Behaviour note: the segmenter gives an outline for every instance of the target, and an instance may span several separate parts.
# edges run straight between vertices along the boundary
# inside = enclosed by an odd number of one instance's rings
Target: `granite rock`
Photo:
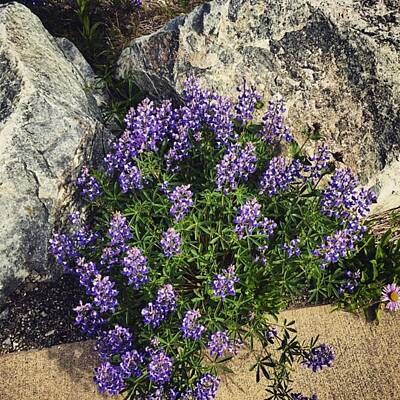
[[[0,214],[0,304],[5,295],[30,274],[39,274],[43,276],[52,276],[54,272],[48,260],[48,240],[54,225],[73,202],[74,194],[71,182],[76,176],[83,164],[89,164],[95,159],[100,157],[105,132],[99,108],[90,85],[94,73],[79,67],[71,59],[66,57],[57,42],[45,29],[39,19],[21,4],[11,3],[0,7]]]

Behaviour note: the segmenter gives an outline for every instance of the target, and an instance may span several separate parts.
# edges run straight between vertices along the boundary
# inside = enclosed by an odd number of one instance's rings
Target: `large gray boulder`
[[[358,2],[351,0],[216,0],[198,7],[188,16],[175,19],[157,32],[133,41],[122,53],[119,60],[118,76],[132,78],[140,88],[153,97],[177,97],[182,89],[182,83],[189,74],[197,76],[205,87],[213,87],[226,94],[236,95],[235,87],[245,78],[249,84],[254,84],[267,100],[272,96],[282,96],[286,101],[290,126],[297,139],[302,142],[302,129],[320,126],[333,150],[342,152],[345,163],[358,172],[364,182],[375,186],[379,193],[379,206],[386,209],[400,205],[400,58],[400,0],[371,0]]]
[[[64,41],[57,42],[44,28],[39,19],[25,7],[16,3],[0,6],[0,304],[6,293],[31,274],[47,276],[52,273],[48,260],[48,240],[54,224],[73,201],[73,190],[70,184],[84,163],[90,163],[101,150],[101,144],[104,131],[99,108],[90,88],[93,78],[82,56],[78,56],[71,43]]]

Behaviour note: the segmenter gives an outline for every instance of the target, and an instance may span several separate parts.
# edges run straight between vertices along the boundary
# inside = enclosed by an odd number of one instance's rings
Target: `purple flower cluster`
[[[241,125],[245,125],[245,124],[253,119],[253,115],[255,108],[256,104],[263,99],[261,95],[257,93],[254,87],[247,87],[245,80],[242,87],[238,87],[237,89],[240,94],[239,94],[237,103],[235,107],[236,113],[236,119]]]
[[[110,360],[114,354],[121,354],[125,353],[131,349],[132,345],[132,334],[128,329],[123,327],[119,325],[115,325],[115,327],[106,332],[101,332],[96,342],[95,350],[98,351],[99,355],[102,360]]]
[[[272,235],[274,230],[278,225],[272,220],[267,218],[260,220],[261,214],[261,206],[254,197],[253,199],[247,200],[243,206],[239,208],[239,212],[238,216],[234,220],[235,226],[234,230],[238,238],[241,239],[248,235],[252,235],[255,230],[259,234],[264,235],[268,237]]]
[[[89,170],[85,165],[81,171],[80,175],[77,179],[76,184],[79,190],[82,197],[90,201],[92,201],[97,197],[101,195],[100,186],[98,182],[94,177],[89,174]]]
[[[120,393],[125,387],[124,377],[120,367],[113,365],[109,362],[103,362],[96,370],[94,380],[98,387],[99,393],[106,393],[110,395],[116,395]]]
[[[176,399],[182,400],[183,398],[177,390],[173,388],[168,389],[164,387],[159,387],[152,392],[147,395],[145,399],[146,400],[178,400]]]
[[[137,8],[141,7],[142,5],[142,0],[131,0],[130,2],[132,7]]]
[[[168,194],[168,198],[172,205],[170,209],[170,213],[175,219],[177,221],[181,220],[188,212],[189,208],[194,204],[192,199],[193,193],[189,190],[191,185],[182,185],[174,188],[174,190]]]
[[[274,157],[268,164],[266,169],[262,176],[260,183],[260,194],[266,193],[270,197],[286,190],[287,190],[290,184],[296,181],[296,179],[301,178],[301,173],[303,166],[298,160],[293,160],[289,163],[282,157]]]
[[[217,297],[221,297],[222,300],[224,300],[226,296],[230,295],[233,296],[237,293],[234,286],[239,280],[235,273],[235,265],[230,265],[227,269],[223,269],[220,274],[214,276],[214,280],[212,282],[213,295]]]
[[[108,232],[110,238],[110,242],[111,246],[118,245],[124,245],[126,241],[132,238],[132,234],[127,222],[126,217],[122,216],[120,212],[113,213],[113,215]]]
[[[266,331],[265,336],[265,337],[271,344],[274,343],[274,339],[278,336],[278,332],[277,328],[273,327],[271,327]]]
[[[344,258],[350,252],[354,250],[354,246],[356,241],[360,240],[360,234],[348,229],[343,230],[339,230],[328,236],[325,236],[322,244],[316,249],[312,250],[312,255],[323,258],[323,263],[320,265],[321,269],[325,269],[330,262],[334,264],[338,262],[340,258]]]
[[[229,146],[238,139],[238,136],[234,129],[232,120],[234,116],[232,109],[232,103],[228,98],[214,94],[213,94],[210,100],[208,113],[206,117],[206,122],[208,127],[213,133],[217,147],[225,146]]]
[[[119,175],[118,179],[121,189],[123,193],[137,189],[142,189],[143,187],[142,177],[140,169],[136,166],[130,162],[125,164],[122,171]]]
[[[346,279],[345,283],[338,289],[339,293],[348,292],[348,293],[352,293],[355,291],[359,284],[359,280],[361,276],[361,274],[359,270],[355,271],[355,272],[348,270],[344,270],[344,276]]]
[[[160,242],[162,248],[165,256],[169,258],[180,253],[181,240],[180,235],[174,228],[169,228],[165,233],[164,231],[163,236],[161,241]]]
[[[78,254],[72,241],[66,234],[55,233],[49,241],[50,246],[49,249],[50,253],[54,256],[57,263],[59,265],[63,268],[64,272],[72,272],[71,262],[78,256]]]
[[[196,310],[190,310],[185,313],[182,323],[181,328],[182,333],[183,331],[183,337],[188,338],[195,340],[199,340],[205,331],[206,330],[205,326],[199,323],[198,321],[201,316],[200,312]]]
[[[195,386],[194,393],[194,398],[197,400],[214,400],[216,396],[220,382],[220,380],[211,374],[207,373],[202,376],[197,382]]]
[[[163,384],[170,381],[172,372],[172,368],[173,364],[172,359],[164,351],[160,350],[155,352],[151,355],[151,360],[147,367],[149,375],[150,380],[158,384]]]
[[[157,295],[156,301],[148,303],[147,307],[143,308],[141,313],[143,317],[145,325],[149,325],[153,328],[157,328],[160,324],[166,318],[169,313],[175,309],[176,305],[176,294],[171,284],[167,284],[159,288]]]
[[[261,205],[258,203],[256,198],[252,198],[254,199],[247,200],[245,204],[239,208],[239,213],[237,217],[235,217],[234,222],[235,226],[234,230],[238,238],[241,239],[248,235],[252,235],[254,230],[258,227],[259,223],[259,219],[261,215]]]
[[[92,286],[94,280],[100,273],[95,263],[91,261],[87,262],[84,258],[81,257],[77,259],[75,271],[79,279],[80,285],[84,287],[88,295],[92,295]]]
[[[136,247],[128,249],[125,257],[122,262],[123,265],[122,274],[128,277],[128,284],[133,286],[134,289],[138,289],[149,280],[148,275],[150,271],[147,265],[147,261],[146,257],[142,255],[141,250]]]
[[[300,246],[299,248],[300,242],[300,240],[298,239],[294,239],[290,240],[289,244],[285,243],[282,246],[286,253],[288,258],[290,258],[294,255],[298,257],[301,253]]]
[[[80,300],[80,305],[74,308],[74,310],[76,313],[75,324],[81,327],[82,331],[91,336],[97,333],[98,329],[106,322],[101,316],[99,312],[95,310],[92,304],[90,303],[83,304]]]
[[[142,374],[140,366],[143,362],[143,356],[135,350],[131,351],[128,351],[121,355],[121,363],[118,365],[114,365],[107,361],[104,362],[97,368],[94,380],[98,387],[100,394],[105,392],[110,395],[116,395],[126,388],[125,380],[133,376],[140,377]]]
[[[142,188],[142,176],[134,161],[141,153],[149,151],[156,151],[174,125],[175,121],[175,115],[173,111],[171,102],[167,101],[163,102],[160,106],[154,106],[154,103],[147,98],[135,109],[131,108],[125,118],[126,129],[122,136],[116,141],[111,144],[111,151],[106,156],[104,160],[108,174],[109,173],[117,172],[120,185],[123,192]]]
[[[238,144],[234,144],[228,149],[220,163],[217,166],[217,176],[216,180],[217,186],[217,190],[227,192],[235,190],[241,180],[246,181],[250,174],[254,173],[256,169],[256,163],[257,159],[255,153],[255,147],[253,143],[247,142],[243,148]]]
[[[99,273],[93,281],[91,291],[90,293],[93,297],[93,304],[99,308],[101,312],[114,312],[116,307],[118,303],[117,299],[118,291],[114,289],[115,283],[111,281],[108,276],[102,277]]]
[[[226,332],[218,331],[212,334],[211,333],[207,346],[211,356],[215,355],[221,358],[224,353],[231,353],[236,354],[240,344],[238,341],[234,341],[230,339]]]
[[[333,365],[333,361],[335,357],[334,351],[332,346],[326,344],[322,344],[318,346],[313,348],[308,352],[303,355],[303,360],[301,364],[305,367],[310,368],[313,372],[317,372],[320,368],[321,370],[325,367],[330,367]]]
[[[303,170],[308,173],[308,176],[311,181],[315,181],[321,177],[323,173],[327,171],[329,164],[330,159],[331,161],[331,153],[326,145],[324,144],[318,146],[313,156],[310,157],[311,165],[303,166]]]
[[[359,182],[357,178],[352,173],[350,169],[345,169],[338,169],[331,178],[330,182],[323,192],[321,202],[322,213],[340,220],[343,225],[347,225],[353,229],[357,230],[359,222],[365,217],[370,210],[370,205],[377,200],[374,192],[365,189],[357,190]]]
[[[293,137],[288,128],[284,125],[283,120],[283,115],[286,111],[283,100],[270,100],[269,103],[268,109],[266,113],[263,118],[263,127],[260,133],[262,140],[270,144],[274,144],[278,142],[283,139],[287,142],[293,142]]]
[[[136,350],[131,350],[133,351],[128,351],[123,354],[122,353],[120,367],[123,373],[125,378],[129,378],[133,376],[138,377],[142,375],[141,369],[141,365],[144,361],[144,357]]]
[[[116,354],[123,354],[130,350],[132,346],[132,336],[131,332],[127,328],[117,325],[114,328],[106,332],[102,332],[96,342],[95,350],[98,351],[99,355],[102,360],[109,360]]]

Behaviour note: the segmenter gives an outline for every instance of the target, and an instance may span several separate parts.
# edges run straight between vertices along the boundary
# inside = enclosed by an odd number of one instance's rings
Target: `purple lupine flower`
[[[181,327],[181,331],[183,332],[183,337],[195,340],[199,340],[205,331],[206,330],[205,326],[199,323],[198,321],[201,316],[200,312],[196,310],[190,310],[185,313],[184,316]]]
[[[238,101],[235,107],[236,113],[236,119],[241,125],[245,125],[245,124],[253,119],[253,115],[255,108],[256,104],[261,101],[262,97],[259,93],[257,93],[254,87],[247,87],[244,80],[243,87],[237,87],[238,92],[240,93],[238,97]]]
[[[327,171],[329,166],[329,162],[331,159],[331,153],[326,145],[323,144],[318,146],[313,156],[310,157],[311,165],[309,166],[303,166],[304,172],[309,172],[309,178],[314,181],[320,178],[323,174],[323,173]]]
[[[147,395],[145,400],[178,400],[176,399],[182,400],[182,398],[180,395],[179,391],[175,390],[177,389],[171,388],[167,389],[163,387],[161,387],[156,389],[152,392]]]
[[[149,377],[151,381],[155,382],[157,384],[163,384],[169,382],[171,378],[172,372],[172,365],[173,367],[172,359],[164,351],[160,350],[151,355],[151,360],[147,368],[149,373]]]
[[[119,174],[118,181],[120,185],[122,192],[125,193],[138,189],[143,189],[142,177],[140,169],[136,166],[129,162],[123,166],[123,171]]]
[[[157,294],[156,302],[162,307],[163,307],[166,312],[169,312],[174,310],[176,306],[176,297],[177,297],[173,287],[171,284],[167,284],[162,286],[158,289]]]
[[[170,312],[174,310],[176,306],[176,294],[171,284],[167,284],[158,288],[156,300],[157,301],[148,303],[147,307],[143,308],[141,312],[144,319],[144,323],[151,325],[152,328],[157,328],[160,324],[167,316]]]
[[[381,301],[383,302],[387,302],[386,306],[385,306],[388,310],[393,312],[394,311],[400,310],[400,287],[394,283],[385,286],[382,291]]]
[[[117,298],[118,290],[114,289],[115,283],[116,282],[112,282],[108,276],[102,277],[99,273],[93,281],[91,291],[91,295],[94,297],[93,302],[95,306],[99,307],[101,312],[114,312],[116,307],[118,304]]]
[[[336,170],[329,183],[322,193],[321,203],[321,209],[323,214],[339,219],[340,223],[344,225],[360,221],[362,218],[366,217],[370,209],[370,205],[377,200],[374,191],[364,189],[356,190],[359,183],[357,178],[353,174],[349,168]]]
[[[145,325],[149,325],[153,328],[157,328],[166,317],[167,314],[163,306],[159,304],[156,302],[149,302],[147,306],[148,307],[143,308],[141,312],[141,314],[143,317],[144,323]]]
[[[112,219],[110,223],[110,227],[108,231],[108,234],[111,240],[110,242],[111,246],[123,244],[132,237],[132,234],[126,218],[119,212],[115,212],[112,217]]]
[[[132,333],[126,328],[116,324],[114,328],[106,332],[102,332],[97,340],[95,347],[95,350],[98,351],[99,355],[102,360],[108,360],[113,356],[117,354],[123,354],[131,350],[132,344]]]
[[[298,239],[291,239],[288,245],[287,243],[282,244],[282,248],[284,249],[286,253],[288,258],[291,258],[293,255],[300,256],[301,252],[299,245],[300,245],[300,240]]]
[[[271,344],[274,343],[274,339],[278,336],[278,332],[277,328],[273,327],[271,327],[266,331],[265,335],[265,339],[266,337],[267,341],[271,343]]]
[[[79,305],[73,309],[76,313],[75,324],[81,327],[82,331],[87,334],[91,336],[95,334],[98,330],[106,321],[101,317],[99,312],[94,309],[93,304],[89,303],[84,304],[81,300]]]
[[[75,247],[84,248],[85,248],[89,245],[94,244],[99,237],[99,234],[90,230],[91,229],[87,226],[82,226],[81,228],[76,231],[72,234],[72,237]]]
[[[173,125],[169,130],[171,146],[165,157],[167,170],[174,171],[180,167],[177,164],[188,157],[192,144],[190,138],[190,132],[196,142],[200,140],[200,131],[205,121],[209,105],[211,93],[201,89],[198,80],[193,77],[189,77],[184,83],[183,98],[185,105],[175,112],[175,120]]]
[[[189,134],[189,129],[186,125],[182,124],[178,124],[175,130],[171,134],[172,141],[172,145],[168,151],[165,157],[166,163],[166,170],[174,172],[179,169],[177,164],[188,157],[192,145],[190,141]]]
[[[205,123],[209,109],[210,101],[213,95],[210,91],[201,88],[199,80],[193,76],[191,76],[186,79],[182,93],[184,102],[184,107],[181,108],[181,119],[185,126],[192,131],[194,137],[197,141],[201,138],[198,136],[203,124]]]
[[[100,393],[106,393],[110,395],[116,395],[120,393],[124,388],[125,390],[125,385],[123,373],[120,367],[112,365],[110,362],[104,362],[96,369],[96,373],[94,379]]]
[[[291,400],[318,400],[318,399],[316,395],[312,395],[311,397],[304,396],[303,394],[299,393],[292,393],[291,396]]]
[[[129,111],[124,120],[126,124],[126,129],[121,137],[116,141],[111,144],[111,151],[106,156],[104,160],[106,167],[108,173],[112,173],[116,170],[123,173],[125,165],[131,163],[133,159],[137,158],[139,154],[148,151],[157,151],[159,144],[163,141],[174,122],[174,114],[171,101],[164,101],[160,106],[156,107],[149,99],[145,99],[136,109],[132,108]]]
[[[170,228],[165,232],[163,234],[162,239],[160,242],[162,248],[165,256],[169,258],[180,253],[181,240],[180,235],[174,228]]]
[[[275,230],[277,226],[276,222],[271,219],[265,217],[260,221],[258,223],[258,233],[267,237],[267,238],[273,235],[274,231]],[[265,245],[258,249],[263,252],[268,249],[268,245]]]
[[[138,8],[142,6],[142,0],[130,0],[131,6],[134,8]]]
[[[206,122],[208,127],[213,133],[217,147],[228,146],[233,143],[238,139],[238,134],[234,130],[234,126],[232,120],[234,116],[230,99],[216,94],[214,93],[211,98],[208,113],[206,116]]]
[[[177,221],[181,220],[188,212],[189,208],[194,204],[192,199],[193,193],[189,190],[191,185],[182,185],[174,188],[174,190],[168,194],[168,198],[172,205],[170,209],[170,213],[175,219]]]
[[[125,165],[127,165],[132,159],[137,157],[138,155],[137,151],[131,138],[130,133],[127,129],[124,132],[118,140],[111,143],[111,152],[107,154],[104,160],[107,172],[111,174],[115,171],[123,171]]]
[[[133,286],[134,289],[138,289],[149,280],[148,275],[150,271],[147,265],[147,258],[142,255],[141,251],[136,247],[127,249],[127,254],[124,258],[122,262],[123,265],[122,274],[128,277],[128,284]]]
[[[95,263],[91,261],[88,262],[82,257],[77,260],[76,265],[75,271],[79,278],[80,285],[85,288],[88,295],[92,294],[92,288],[93,282],[97,275],[99,275],[99,271]]]
[[[256,198],[252,198],[254,199],[247,200],[245,204],[239,208],[239,212],[238,216],[234,218],[235,227],[234,230],[238,238],[241,239],[248,235],[252,235],[255,230],[257,234],[265,235],[267,238],[272,235],[277,225],[274,221],[268,218],[264,218],[260,221],[261,213],[261,205],[257,202]]]
[[[206,373],[198,380],[195,386],[194,393],[194,398],[197,400],[214,400],[216,396],[220,382],[220,380],[214,376],[208,373]]]
[[[290,184],[296,181],[296,179],[301,177],[300,171],[301,173],[302,165],[298,160],[293,160],[289,163],[282,157],[274,157],[268,164],[266,169],[262,176],[260,183],[260,194],[266,193],[267,195],[271,197],[288,189]]]
[[[129,378],[133,376],[138,377],[142,375],[141,366],[144,360],[143,356],[136,350],[132,350],[125,353],[121,355],[121,360],[120,367],[125,379]]]
[[[310,368],[313,372],[317,372],[320,368],[321,370],[325,367],[330,367],[333,365],[333,361],[335,357],[334,351],[332,346],[326,344],[322,344],[313,348],[309,351],[304,353],[303,357],[303,361],[300,363],[305,367]]]
[[[226,333],[227,332],[218,331],[212,334],[211,333],[207,346],[211,356],[218,355],[216,356],[221,357],[225,352],[230,353],[236,354],[237,352],[238,346],[240,346],[239,342],[232,341]]]
[[[153,102],[146,98],[139,105],[136,109],[131,108],[124,120],[126,124],[126,128],[129,132],[130,140],[137,155],[146,151],[157,151],[159,145],[164,139],[168,133],[173,115],[172,105],[170,101],[165,101],[158,107],[154,106]]]
[[[283,120],[283,115],[286,111],[283,100],[270,100],[269,103],[268,109],[266,113],[263,118],[263,127],[260,133],[261,139],[270,144],[274,144],[278,142],[283,139],[287,142],[293,142],[293,137],[288,128],[284,125]]]
[[[127,246],[124,244],[119,244],[118,246],[112,247],[108,246],[103,248],[100,263],[100,265],[104,267],[108,270],[110,270],[112,266],[119,263],[120,261],[120,257],[119,257],[123,252],[127,250]]]
[[[101,195],[100,186],[98,182],[94,177],[89,174],[89,170],[85,165],[81,171],[80,175],[77,179],[76,184],[79,190],[82,197],[90,201],[92,201],[97,197]]]
[[[230,265],[227,269],[223,269],[220,274],[214,276],[214,280],[212,282],[213,295],[219,297],[223,300],[229,295],[233,296],[237,293],[234,286],[239,280],[235,273],[235,265]]]
[[[244,205],[239,208],[239,212],[238,216],[234,220],[235,226],[234,230],[239,239],[242,239],[246,235],[252,235],[254,230],[258,227],[258,220],[261,215],[261,205],[257,202],[256,197],[247,201]]]
[[[70,237],[65,234],[61,234],[55,233],[49,241],[49,249],[50,253],[54,256],[57,264],[61,266],[66,273],[73,271],[71,267],[72,262],[78,255],[76,250]]]
[[[322,257],[324,262],[321,267],[325,269],[328,263],[337,263],[340,258],[346,257],[347,253],[353,251],[354,249],[355,242],[361,239],[360,234],[349,229],[345,229],[343,230],[339,230],[329,236],[325,236],[322,244],[316,249],[312,250],[312,254],[318,257]]]
[[[221,161],[217,166],[217,177],[216,181],[217,185],[217,190],[227,192],[235,190],[241,180],[247,181],[249,175],[255,172],[257,159],[255,153],[255,147],[253,143],[247,142],[243,149],[239,144],[235,143],[229,148]]]
[[[353,293],[355,291],[359,284],[359,280],[361,276],[360,270],[355,271],[355,272],[348,270],[344,270],[343,272],[344,276],[346,279],[345,283],[338,289],[339,293],[342,293],[346,291],[349,293]]]
[[[68,219],[71,224],[76,226],[80,226],[81,222],[81,215],[79,211],[75,211],[70,213],[69,212]]]

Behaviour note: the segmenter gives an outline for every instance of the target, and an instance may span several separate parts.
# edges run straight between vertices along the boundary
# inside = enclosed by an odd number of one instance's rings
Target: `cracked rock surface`
[[[39,19],[25,7],[17,3],[0,6],[0,305],[4,300],[4,296],[17,286],[21,281],[33,273],[50,277],[54,272],[49,265],[47,244],[55,221],[59,222],[62,211],[73,198],[72,188],[69,183],[76,175],[83,164],[90,163],[101,150],[104,131],[98,106],[99,96],[94,96],[90,87],[93,77],[90,73],[86,73],[87,67],[82,56],[74,58],[80,62],[75,66],[73,57],[65,54],[69,43],[57,41],[46,31]]]
[[[140,88],[153,97],[178,97],[185,79],[190,74],[197,76],[204,87],[212,87],[225,94],[236,96],[236,88],[244,79],[258,89],[268,101],[273,95],[286,99],[289,123],[298,141],[303,142],[302,128],[319,126],[333,150],[343,153],[344,162],[360,175],[363,182],[375,187],[379,194],[379,206],[384,209],[400,206],[400,200],[400,0],[280,0],[215,0],[199,7],[185,17],[178,17],[156,33],[134,40],[122,53],[119,60],[119,75],[133,78]]]

